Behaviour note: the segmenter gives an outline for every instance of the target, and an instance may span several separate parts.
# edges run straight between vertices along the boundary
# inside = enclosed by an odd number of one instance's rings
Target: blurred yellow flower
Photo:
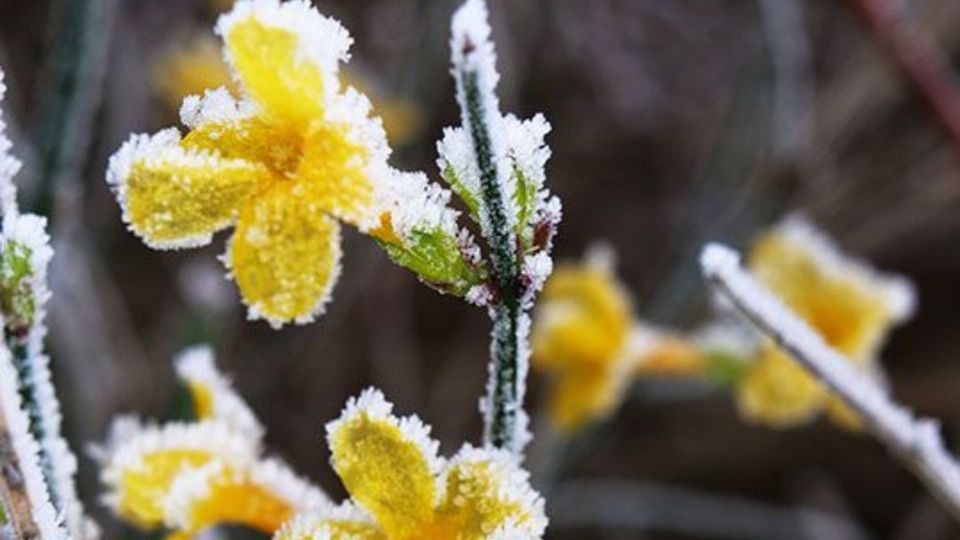
[[[552,376],[548,411],[554,424],[564,432],[574,432],[589,422],[609,415],[620,404],[629,385],[635,376],[696,377],[704,373],[704,358],[699,346],[685,338],[660,331],[637,320],[633,312],[629,295],[613,273],[613,256],[608,248],[594,248],[583,263],[560,264],[547,281],[535,313],[532,335],[533,367]]]
[[[224,87],[235,97],[243,93],[232,77],[230,67],[224,58],[221,45],[214,35],[209,33],[199,33],[172,47],[158,58],[153,69],[153,81],[159,96],[170,111],[179,110],[184,99],[193,95],[202,95],[209,89]],[[339,76],[344,87],[352,87],[370,99],[381,120],[389,142],[396,146],[401,146],[411,141],[421,132],[423,112],[415,101],[396,96],[390,96],[374,87],[370,80],[351,69],[344,69]],[[230,1],[223,8],[227,8],[234,2]]]
[[[438,456],[438,443],[429,437],[429,429],[415,417],[397,418],[392,413],[392,407],[378,390],[370,389],[350,401],[341,417],[327,426],[327,436],[332,454],[332,464],[351,497],[343,506],[304,513],[285,525],[275,536],[275,540],[304,540],[321,538],[337,540],[366,539],[399,540],[531,540],[541,538],[546,525],[542,499],[529,485],[527,475],[510,455],[500,450],[464,446],[456,456],[447,461]]]
[[[210,350],[192,349],[177,359],[177,373],[193,394],[197,422],[171,422],[160,426],[145,424],[129,417],[115,420],[108,442],[98,451],[103,464],[101,479],[107,490],[103,499],[118,516],[144,529],[166,528],[174,531],[175,537],[188,538],[208,527],[224,524],[243,525],[270,534],[296,513],[330,503],[321,491],[298,477],[278,460],[261,458],[260,444],[261,426],[247,406],[214,367]]]
[[[232,78],[229,66],[224,59],[221,45],[214,35],[209,33],[199,33],[175,45],[158,57],[153,67],[152,79],[159,96],[170,111],[177,111],[186,97],[193,95],[202,95],[207,89],[224,87],[233,95],[240,95],[240,90]]]
[[[181,112],[182,122],[191,129],[184,138],[175,127],[150,135],[133,135],[111,159],[107,179],[117,193],[126,223],[150,246],[162,249],[192,247],[209,243],[214,233],[237,224],[225,261],[237,283],[251,318],[264,318],[276,327],[291,321],[304,323],[321,313],[339,273],[341,220],[367,233],[381,222],[379,191],[393,172],[387,165],[389,150],[380,121],[369,117],[369,101],[351,88],[342,92],[337,72],[339,62],[346,58],[351,39],[338,22],[324,17],[303,1],[280,3],[276,0],[242,0],[217,22],[217,30],[244,97],[238,102],[223,88],[185,99]]]
[[[605,248],[593,250],[582,263],[560,264],[547,281],[535,313],[532,337],[533,367],[552,376],[549,400],[549,410],[552,421],[564,432],[573,432],[589,422],[608,415],[618,406],[634,376],[699,376],[703,371],[703,359],[699,347],[685,339],[658,331],[635,319],[627,290],[614,276],[612,254]]]
[[[630,345],[634,319],[628,294],[613,274],[612,255],[606,251],[594,251],[581,263],[559,264],[546,283],[534,314],[532,334],[532,364],[534,368],[550,374],[552,381],[549,398],[549,412],[552,420],[562,431],[575,431],[589,421],[609,414],[621,400],[636,360]]]
[[[870,375],[878,371],[877,352],[890,328],[911,316],[914,300],[912,286],[903,278],[881,274],[865,264],[845,256],[821,233],[801,218],[792,216],[758,239],[749,257],[749,266],[758,279],[780,297],[786,304],[824,337],[825,341]],[[851,427],[856,425],[856,417],[773,343],[766,341],[761,345],[757,361],[749,367],[738,388],[739,407],[746,417],[759,422],[776,426],[791,426],[810,420],[825,409],[841,424]]]

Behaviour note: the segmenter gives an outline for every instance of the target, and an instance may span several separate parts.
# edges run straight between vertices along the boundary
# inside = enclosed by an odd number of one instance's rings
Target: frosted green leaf
[[[474,286],[485,282],[487,278],[485,271],[467,259],[456,237],[438,227],[413,229],[402,242],[394,243],[378,240],[381,246],[385,250],[392,260],[414,272],[426,283],[445,292],[459,296],[463,296]]]
[[[0,309],[7,319],[8,326],[15,327],[25,327],[31,325],[36,312],[36,299],[29,280],[33,275],[31,264],[32,250],[27,246],[15,241],[8,241],[3,247],[0,257]]]
[[[460,177],[457,172],[455,167],[449,162],[445,161],[441,171],[441,175],[453,191],[463,202],[467,209],[469,214],[474,221],[479,222],[479,201],[477,196]]]

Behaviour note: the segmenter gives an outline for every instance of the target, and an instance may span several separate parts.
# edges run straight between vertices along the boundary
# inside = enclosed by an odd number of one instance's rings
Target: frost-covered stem
[[[878,385],[856,369],[852,363],[826,344],[822,337],[791,311],[773,294],[757,282],[741,267],[737,253],[723,246],[709,244],[700,255],[705,279],[760,331],[778,344],[797,362],[857,412],[869,430],[912,471],[956,518],[960,521],[960,464],[945,450],[936,420],[915,417],[910,411],[894,402]]]
[[[489,229],[487,240],[499,294],[499,301],[493,309],[492,377],[494,382],[490,386],[488,421],[485,431],[485,441],[499,448],[513,449],[519,399],[519,352],[518,333],[521,308],[518,296],[518,279],[519,271],[516,253],[516,241],[506,214],[506,195],[502,191],[492,150],[491,137],[478,81],[478,74],[474,71],[462,73],[466,109],[464,113],[470,117],[469,127],[475,150],[484,202],[488,211]]]
[[[8,338],[6,344],[11,353],[11,359],[18,376],[19,391],[23,407],[29,420],[28,425],[29,432],[37,442],[47,441],[47,434],[44,426],[45,420],[41,407],[37,389],[32,383],[35,378],[34,369],[29,354],[28,345],[20,338]],[[56,471],[48,445],[40,444],[38,452],[38,462],[45,478],[52,479],[56,478]],[[63,501],[55,483],[51,481],[48,487],[51,502],[56,509],[63,510]]]
[[[490,109],[496,106],[492,81],[483,81],[482,77],[493,77],[493,73],[482,73],[483,69],[488,67],[479,56],[493,53],[482,49],[490,45],[474,42],[474,36],[468,33],[461,36],[454,35],[454,44],[461,49],[453,53],[462,60],[455,62],[455,74],[464,124],[470,135],[479,174],[481,196],[485,213],[483,231],[490,253],[494,278],[498,291],[496,304],[492,307],[493,329],[491,376],[486,403],[485,443],[515,451],[519,445],[516,440],[518,412],[521,405],[521,365],[520,320],[524,312],[519,297],[519,280],[520,271],[517,253],[517,242],[508,211],[511,207],[498,166],[495,138],[490,121],[500,111]]]
[[[8,428],[6,420],[0,410],[0,462],[2,466],[0,473],[0,497],[5,504],[4,509],[6,521],[13,529],[16,538],[27,539],[40,538],[40,532],[32,516],[31,505],[25,481],[25,475],[21,469],[20,464],[13,441],[13,436]]]

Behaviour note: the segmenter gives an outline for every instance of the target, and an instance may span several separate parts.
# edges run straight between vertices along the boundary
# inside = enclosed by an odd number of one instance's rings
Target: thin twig
[[[525,315],[520,298],[520,265],[517,254],[517,238],[509,217],[509,194],[505,192],[504,172],[499,162],[497,142],[502,135],[493,132],[492,117],[500,114],[494,90],[496,79],[493,45],[488,40],[485,4],[468,2],[454,15],[453,36],[454,71],[463,124],[470,137],[479,174],[480,194],[483,200],[482,232],[488,246],[492,272],[497,288],[497,299],[490,309],[493,320],[491,378],[485,403],[485,443],[517,453],[522,444],[518,439],[522,403],[523,351],[521,320]]]
[[[959,155],[960,153],[960,89],[951,70],[949,60],[916,24],[902,16],[889,0],[846,0],[847,3],[862,20],[876,39],[883,47],[945,131]]]
[[[0,413],[0,462],[2,469],[0,476],[0,498],[5,503],[4,509],[8,523],[12,525],[18,539],[32,539],[40,537],[40,533],[31,513],[31,506],[19,460],[13,445],[13,439],[1,410]]]
[[[822,337],[791,311],[772,293],[754,280],[740,265],[739,256],[728,248],[713,244],[706,247],[700,256],[705,279],[760,331],[789,353],[791,358],[824,384],[858,414],[867,428],[923,482],[956,519],[960,520],[960,464],[945,450],[937,421],[915,418],[911,412],[896,403],[873,381],[856,369],[853,364],[825,343]]]

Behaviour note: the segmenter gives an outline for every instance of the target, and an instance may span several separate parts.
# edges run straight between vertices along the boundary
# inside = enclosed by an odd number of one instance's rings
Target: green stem
[[[24,339],[12,337],[7,339],[7,346],[11,352],[11,358],[18,375],[18,383],[22,404],[29,420],[28,427],[30,433],[38,445],[38,459],[41,470],[46,480],[51,501],[55,509],[63,512],[62,499],[56,485],[53,459],[44,443],[46,432],[43,415],[36,394],[36,388],[31,382],[34,377],[34,368],[29,358],[29,351]]]
[[[485,209],[485,234],[492,260],[494,278],[498,287],[498,303],[492,308],[493,330],[491,382],[487,399],[485,442],[498,448],[517,451],[516,430],[521,397],[519,359],[521,348],[518,332],[522,310],[519,300],[519,271],[516,252],[516,240],[507,213],[507,194],[502,189],[493,152],[490,128],[486,121],[487,114],[477,71],[465,71],[460,74],[467,124],[473,144],[480,174],[481,193]]]

